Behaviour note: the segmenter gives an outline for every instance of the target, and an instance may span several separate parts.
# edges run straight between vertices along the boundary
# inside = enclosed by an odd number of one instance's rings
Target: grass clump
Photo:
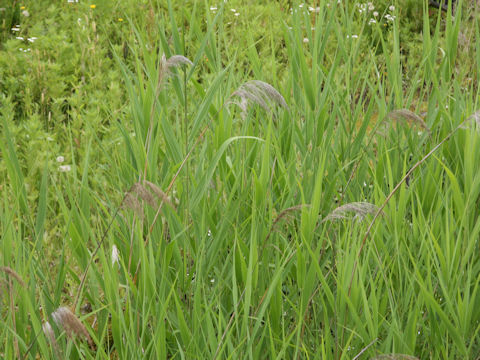
[[[19,34],[6,29],[0,51],[0,154],[0,275],[1,357],[6,358],[126,359],[131,358],[370,359],[476,358],[480,352],[479,278],[480,272],[478,253],[480,177],[478,119],[478,32],[473,3],[459,0],[455,13],[427,7],[428,2],[316,2],[309,4],[283,1],[252,5],[234,0],[213,5],[190,0],[181,5],[171,1],[61,3],[45,6],[29,0],[22,4],[30,16],[20,15]]]

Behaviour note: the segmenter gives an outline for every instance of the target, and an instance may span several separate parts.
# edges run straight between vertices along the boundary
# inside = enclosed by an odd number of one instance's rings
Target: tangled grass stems
[[[409,119],[425,130],[431,135],[431,131],[427,125],[421,117],[409,110],[405,109],[400,109],[398,110],[394,110],[390,112],[380,121],[376,123],[374,128],[372,129],[371,134],[366,145],[363,149],[359,157],[354,166],[345,186],[345,188],[342,192],[341,197],[339,203],[342,204],[346,193],[346,191],[349,186],[354,178],[359,166],[367,152],[366,149],[368,149],[372,143],[375,138],[375,136],[379,131],[381,127],[387,119],[392,119],[398,121],[403,118]]]
[[[467,121],[469,121],[470,117],[463,121],[449,133],[431,150],[420,160],[410,168],[406,174],[397,184],[387,197],[383,203],[378,209],[372,219],[361,242],[359,250],[355,259],[352,271],[350,278],[348,289],[348,296],[350,296],[354,277],[358,264],[358,260],[363,250],[365,243],[369,236],[376,221],[384,209],[391,199],[400,188],[401,186],[417,168],[421,165],[437,150],[447,141],[460,129],[462,128]],[[379,256],[378,251],[375,246],[377,258]],[[385,278],[384,270],[381,267],[382,274]],[[346,311],[345,316],[346,316],[348,311]]]
[[[281,220],[309,205],[307,204],[303,204],[290,207],[281,211],[274,220],[266,237],[263,242],[263,245],[258,258],[255,264],[255,269],[257,268],[263,255],[264,250],[269,239],[276,229],[276,227]],[[228,332],[231,326],[236,315],[234,310],[231,315],[220,340],[217,346],[216,351],[214,355],[213,360],[215,360],[219,354],[221,348]],[[244,296],[246,291],[246,286],[240,295],[236,304],[234,308],[237,308]],[[263,295],[255,312],[256,315],[267,293],[268,288]],[[286,262],[288,263],[293,256],[295,252],[294,251]]]
[[[63,355],[61,350],[56,340],[54,332],[52,327],[48,321],[47,321],[42,325],[42,329],[51,346],[56,357],[59,359],[63,358]]]

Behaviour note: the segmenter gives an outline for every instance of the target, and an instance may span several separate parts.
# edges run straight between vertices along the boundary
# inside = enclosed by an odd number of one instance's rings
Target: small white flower
[[[304,38],[303,41],[303,43],[309,43],[309,39],[308,38]]]
[[[15,27],[10,29],[13,31],[18,32],[20,31],[20,28],[19,27]]]
[[[235,13],[236,11],[237,13],[236,9],[232,8],[231,10],[230,8],[230,11]]]
[[[22,11],[22,15],[26,17],[29,17],[30,15],[28,11],[27,10],[23,10],[25,11]]]
[[[71,171],[71,166],[69,165],[60,165],[58,168],[59,171],[62,172],[67,172]]]
[[[211,6],[210,9],[212,11],[216,11],[217,9],[217,7],[213,6]]]
[[[388,21],[392,22],[394,21],[396,17],[389,14],[386,14],[385,17],[387,20]]]
[[[19,40],[23,41],[24,39],[25,38],[18,36],[20,37],[16,37],[17,40]]]
[[[32,38],[27,38],[28,41],[32,43],[38,38],[36,37],[30,37]]]
[[[64,158],[63,156],[58,156],[56,159],[57,162],[59,163],[63,163],[65,159]]]
[[[371,18],[368,23],[370,25],[376,23],[376,20],[372,18]]]
[[[115,244],[112,246],[112,250],[111,257],[112,265],[116,264],[114,263],[119,263],[119,251]]]
[[[393,5],[389,6],[389,10],[393,12],[394,10],[395,12],[395,7],[396,6]]]
[[[233,15],[235,16],[239,16],[241,14],[237,12]]]
[[[374,17],[376,17],[380,14],[376,11],[374,11],[373,14]]]
[[[207,236],[210,237],[212,236],[211,230],[209,229],[207,233]]]

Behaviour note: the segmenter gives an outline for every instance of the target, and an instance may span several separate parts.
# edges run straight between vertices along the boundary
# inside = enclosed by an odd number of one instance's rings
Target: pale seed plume
[[[186,57],[182,55],[174,55],[167,59],[164,53],[160,60],[160,65],[158,81],[159,84],[162,84],[164,80],[172,74],[172,69],[179,66],[184,65],[193,65],[193,63]]]
[[[120,255],[119,251],[115,244],[112,246],[112,250],[111,257],[112,265],[116,264],[114,263],[119,263]]]
[[[64,329],[66,333],[69,338],[73,338],[74,335],[85,338],[92,349],[93,347],[93,341],[88,332],[86,328],[80,320],[73,314],[69,308],[65,307],[59,307],[56,311],[52,313],[52,317],[56,324]]]
[[[345,219],[349,218],[349,214],[354,214],[354,218],[361,220],[368,214],[374,214],[378,211],[378,207],[376,205],[366,202],[353,202],[338,207],[334,210],[322,220],[322,223],[331,220]]]
[[[231,100],[227,101],[227,105],[231,103],[239,106],[242,111],[242,117],[245,117],[249,104],[256,104],[263,108],[266,112],[272,110],[271,104],[273,103],[284,108],[288,109],[288,105],[282,95],[271,85],[265,82],[258,80],[252,80],[243,84],[235,91],[234,91],[230,97],[236,97],[240,98],[240,102]]]
[[[414,356],[403,354],[381,354],[383,355],[379,355],[371,359],[372,360],[418,360],[420,359]]]

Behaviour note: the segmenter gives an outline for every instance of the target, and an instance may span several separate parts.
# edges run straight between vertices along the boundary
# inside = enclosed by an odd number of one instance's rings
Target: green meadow
[[[426,0],[312,0],[306,4],[295,0],[122,0],[0,0],[0,359],[334,359],[480,359],[480,90],[480,3],[476,0],[458,0],[439,10]]]

